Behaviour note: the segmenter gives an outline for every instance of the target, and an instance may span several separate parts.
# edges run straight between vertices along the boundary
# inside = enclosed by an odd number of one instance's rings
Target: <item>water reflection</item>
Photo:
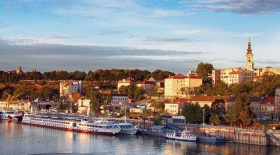
[[[180,150],[180,154],[191,154],[196,152],[197,147],[197,143],[193,142],[186,142],[182,141],[172,140],[167,139],[166,142],[165,149],[166,147],[165,153],[169,154],[173,154],[174,150]]]
[[[53,154],[57,153],[76,154],[93,154],[97,155],[106,154],[126,155],[135,154],[157,154],[170,155],[198,154],[235,155],[267,155],[265,154],[277,155],[279,150],[276,146],[263,146],[229,143],[219,146],[200,143],[178,141],[174,140],[170,140],[160,137],[155,137],[131,135],[105,136],[71,132],[53,129],[32,126],[22,125],[16,122],[0,121],[0,154]]]

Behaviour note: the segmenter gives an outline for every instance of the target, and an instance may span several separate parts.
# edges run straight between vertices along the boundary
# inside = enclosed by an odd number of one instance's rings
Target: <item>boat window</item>
[[[6,112],[6,114],[14,114],[14,112]]]

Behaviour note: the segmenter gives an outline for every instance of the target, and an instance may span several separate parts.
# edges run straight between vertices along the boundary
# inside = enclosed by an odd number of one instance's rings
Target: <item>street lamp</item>
[[[203,107],[203,128],[204,126],[204,115],[205,109]]]

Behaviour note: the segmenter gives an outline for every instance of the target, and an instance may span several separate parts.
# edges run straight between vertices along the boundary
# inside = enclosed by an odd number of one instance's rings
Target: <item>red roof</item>
[[[188,99],[186,98],[178,98],[178,99],[174,101],[177,103],[187,103],[188,101]]]
[[[270,105],[268,104],[273,105],[274,105],[275,99],[274,97],[266,97],[262,100],[261,104],[265,104]]]
[[[171,76],[167,78],[165,79],[185,79],[187,77],[185,76]]]
[[[240,71],[233,71],[228,74],[240,74],[242,72]]]
[[[187,76],[187,78],[196,79],[202,79],[202,78],[194,74],[189,74],[191,75]]]

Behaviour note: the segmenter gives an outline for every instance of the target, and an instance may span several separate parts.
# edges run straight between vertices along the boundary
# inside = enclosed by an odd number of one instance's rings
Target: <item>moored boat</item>
[[[111,135],[115,135],[119,133],[121,129],[118,125],[108,123],[99,121],[91,121],[89,118],[76,116],[70,116],[54,114],[26,114],[28,115],[24,115],[22,120],[22,124],[27,125],[31,125],[43,127],[52,128],[70,131],[87,133],[94,134]]]
[[[123,122],[119,122],[118,125],[119,125],[121,129],[120,133],[122,134],[126,134],[133,135],[137,133],[138,129],[131,124],[131,123],[125,121]]]
[[[225,137],[220,136],[210,135],[209,132],[206,132],[206,133],[202,135],[198,135],[197,138],[198,138],[198,142],[208,143],[217,144],[225,144],[226,142],[226,141]]]
[[[16,119],[20,116],[19,115],[18,111],[12,110],[0,110],[0,120],[11,120]]]
[[[118,125],[121,129],[119,133],[121,134],[134,135],[137,133],[138,129],[129,122],[128,122],[125,120],[116,121],[112,119],[108,118],[98,118],[96,119],[104,122],[113,124]]]
[[[195,142],[197,141],[197,137],[193,132],[193,131],[188,130],[184,130],[181,132],[167,132],[165,136],[166,138],[176,140],[184,141]]]

